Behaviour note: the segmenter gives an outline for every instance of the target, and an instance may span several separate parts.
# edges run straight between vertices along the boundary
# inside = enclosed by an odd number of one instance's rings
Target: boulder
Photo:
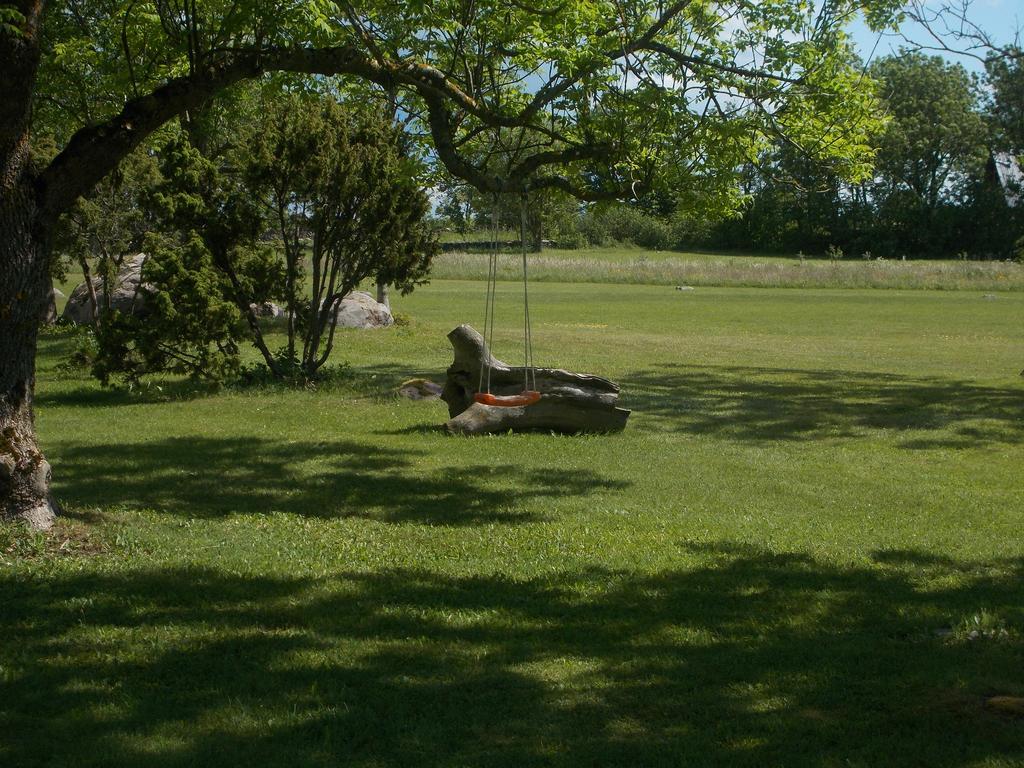
[[[381,328],[391,326],[394,322],[390,309],[384,304],[378,303],[373,296],[366,292],[356,291],[344,297],[339,304],[336,313],[338,327],[345,328],[360,328],[364,329]]]
[[[443,391],[443,386],[427,379],[418,378],[408,380],[404,382],[398,387],[398,394],[412,400],[433,400],[440,399]]]
[[[152,291],[151,287],[141,283],[141,271],[147,256],[143,253],[138,253],[125,259],[112,284],[110,307],[123,313],[138,315],[144,312],[146,294]],[[83,282],[76,287],[68,298],[62,316],[65,320],[77,324],[91,324],[92,314],[87,283]],[[96,293],[97,304],[102,312],[106,304],[102,278],[96,277],[91,280]]]
[[[271,319],[275,319],[283,317],[285,313],[284,309],[275,303],[269,301],[259,304],[250,304],[250,308],[258,318]]]

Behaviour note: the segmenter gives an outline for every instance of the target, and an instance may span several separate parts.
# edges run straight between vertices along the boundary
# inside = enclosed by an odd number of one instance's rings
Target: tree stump
[[[469,435],[513,431],[554,431],[564,433],[596,432],[601,433],[622,431],[631,411],[616,406],[620,389],[618,385],[604,378],[557,369],[535,368],[536,387],[542,394],[540,401],[530,406],[502,407],[484,405],[473,401],[480,382],[481,370],[490,362],[490,391],[497,395],[517,395],[524,389],[525,369],[507,365],[490,355],[480,334],[465,323],[449,333],[448,338],[454,348],[454,361],[447,371],[447,378],[441,397],[448,405],[451,418],[445,425],[449,433]]]

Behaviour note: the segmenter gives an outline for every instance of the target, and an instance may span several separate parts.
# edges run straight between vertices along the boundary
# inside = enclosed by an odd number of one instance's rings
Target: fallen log
[[[448,368],[446,381],[441,396],[449,408],[450,419],[445,425],[449,433],[469,435],[513,431],[553,431],[565,433],[622,431],[631,412],[617,406],[620,387],[606,378],[557,369],[534,368],[529,380],[542,394],[540,401],[528,406],[500,407],[481,404],[473,400],[480,386],[482,369],[486,383],[486,367],[490,366],[490,392],[497,395],[515,395],[524,390],[525,368],[508,365],[490,355],[481,335],[468,325],[461,325],[448,334],[454,353],[454,363]]]

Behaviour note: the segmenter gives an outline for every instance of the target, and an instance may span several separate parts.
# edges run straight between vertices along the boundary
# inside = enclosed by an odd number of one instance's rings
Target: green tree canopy
[[[965,174],[984,160],[986,127],[978,110],[978,85],[962,66],[948,63],[940,57],[905,51],[899,55],[884,58],[872,65],[872,73],[879,83],[886,110],[891,119],[879,140],[877,172],[889,195],[899,192],[910,192],[925,210],[934,212],[942,199],[952,191],[957,174]]]
[[[235,158],[248,190],[265,203],[284,254],[284,280],[288,314],[287,345],[281,356],[284,365],[297,368],[310,380],[328,359],[335,340],[336,312],[342,299],[370,277],[408,293],[425,278],[437,245],[425,218],[429,210],[429,198],[417,183],[416,163],[400,154],[397,131],[367,112],[343,108],[332,100],[291,95],[269,101],[264,126],[255,128],[240,144]],[[278,373],[278,364],[268,360],[271,369]]]
[[[1024,154],[1024,51],[1018,48],[1012,48],[1003,55],[991,55],[986,62],[987,79],[991,90],[988,111],[992,123],[994,143],[999,149]]]
[[[396,94],[402,112],[417,117],[439,158],[453,174],[488,192],[519,191],[525,186],[556,186],[583,197],[622,196],[659,178],[680,187],[701,188],[729,203],[733,169],[779,135],[807,154],[836,165],[844,175],[864,175],[870,168],[870,150],[863,138],[875,123],[871,85],[853,61],[843,23],[860,9],[880,24],[898,3],[825,2],[815,11],[799,0],[764,0],[757,2],[546,0],[538,4],[452,0],[404,3],[364,2],[131,2],[67,2],[48,5],[36,113],[37,126],[63,138],[77,134],[53,168],[54,175],[85,171],[83,154],[93,143],[132,143],[174,113],[195,114],[214,92],[263,71],[284,69],[318,77],[340,74]]]

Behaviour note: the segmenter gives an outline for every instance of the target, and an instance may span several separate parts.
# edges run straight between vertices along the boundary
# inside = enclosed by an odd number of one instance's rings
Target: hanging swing
[[[475,402],[492,407],[520,407],[533,405],[541,399],[541,394],[537,389],[532,346],[532,339],[528,295],[526,229],[526,193],[521,194],[520,205],[520,235],[523,276],[524,320],[523,330],[524,346],[524,388],[519,394],[507,395],[496,395],[491,393],[491,345],[493,340],[499,242],[499,197],[496,192],[492,212],[492,242],[490,251],[484,326],[484,364],[481,368],[478,390],[474,397]]]

